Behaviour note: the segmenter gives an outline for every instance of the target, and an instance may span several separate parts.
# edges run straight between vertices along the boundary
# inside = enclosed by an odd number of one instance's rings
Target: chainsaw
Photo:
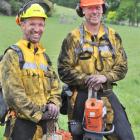
[[[83,125],[84,135],[83,140],[103,140],[103,135],[107,135],[113,133],[114,131],[114,126],[113,124],[111,130],[107,131],[105,131],[105,125],[106,125],[104,121],[104,118],[106,114],[106,107],[104,105],[102,100],[98,99],[97,98],[97,91],[92,90],[94,89],[89,89],[88,92],[88,98],[85,103],[85,107],[83,121]]]

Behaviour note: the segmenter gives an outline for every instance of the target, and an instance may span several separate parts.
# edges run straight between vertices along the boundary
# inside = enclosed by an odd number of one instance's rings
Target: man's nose
[[[91,8],[91,10],[93,13],[97,13],[98,11],[96,7],[92,7],[94,8]]]
[[[39,26],[35,25],[37,26],[34,26],[34,31],[38,32],[40,30]]]

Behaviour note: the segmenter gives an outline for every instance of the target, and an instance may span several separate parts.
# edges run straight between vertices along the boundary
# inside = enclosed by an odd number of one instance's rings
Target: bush
[[[71,8],[75,8],[76,6],[79,1],[80,0],[55,0],[53,1],[59,5]]]
[[[10,16],[11,15],[16,15],[21,7],[27,2],[30,0],[1,0],[0,5],[0,13],[2,13],[2,14]],[[53,12],[53,4],[52,0],[43,0],[50,6],[51,10],[51,11],[46,14],[49,16],[51,16]],[[41,0],[37,0],[39,1]]]
[[[9,2],[11,6],[12,10],[12,15],[16,15],[18,12],[20,8],[23,4],[20,2],[14,0],[10,0]]]
[[[110,11],[110,13],[109,11],[106,19],[106,22],[111,23],[116,23],[117,13],[114,11]]]
[[[47,11],[47,16],[51,17],[53,12],[54,12],[54,5],[52,1],[53,0],[44,0],[49,6],[50,7],[50,11],[48,13]]]
[[[10,16],[12,13],[11,5],[7,2],[3,0],[0,2],[0,12],[6,15]]]

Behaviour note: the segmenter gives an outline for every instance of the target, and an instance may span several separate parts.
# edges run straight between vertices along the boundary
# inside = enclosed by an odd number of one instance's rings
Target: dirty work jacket
[[[17,53],[13,50],[9,49],[4,56],[2,62],[2,85],[5,98],[10,108],[11,109],[15,111],[18,117],[27,119],[36,122],[40,121],[42,117],[44,107],[43,106],[50,102],[54,103],[58,106],[60,106],[60,96],[61,90],[60,83],[55,73],[52,69],[52,68],[48,63],[45,58],[43,54],[46,50],[40,44],[36,45],[37,49],[36,53],[34,50],[34,45],[32,44],[28,45],[30,43],[25,40],[21,40],[16,43],[17,46],[19,46],[23,53],[25,63],[24,64],[22,69],[20,69],[19,63],[19,59]]]
[[[86,60],[80,60],[78,55],[77,54],[78,49],[80,45],[81,37],[80,33],[80,29],[78,28],[69,33],[62,43],[62,46],[58,60],[58,72],[61,80],[65,83],[71,86],[79,86],[84,88],[85,86],[85,79],[87,75],[96,74],[102,74],[106,76],[107,78],[107,83],[111,83],[119,80],[125,77],[125,75],[127,72],[127,58],[125,54],[120,36],[111,28],[108,28],[108,35],[107,35],[112,45],[112,50],[108,47],[109,43],[105,38],[104,35],[106,34],[105,31],[105,26],[102,24],[99,29],[98,35],[95,39],[93,38],[91,33],[84,27],[85,33],[85,40],[90,43],[93,39],[94,44],[95,43],[99,45],[91,45],[88,43],[86,43],[82,46],[83,50],[87,50],[92,48],[94,50],[93,51],[90,58]]]

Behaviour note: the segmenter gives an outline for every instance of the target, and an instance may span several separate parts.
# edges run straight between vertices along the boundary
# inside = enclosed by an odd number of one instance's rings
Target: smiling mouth
[[[38,34],[34,34],[33,37],[36,38],[40,38],[40,35]]]
[[[93,16],[89,19],[94,20],[99,20],[97,19],[99,18],[94,16],[93,18]]]

